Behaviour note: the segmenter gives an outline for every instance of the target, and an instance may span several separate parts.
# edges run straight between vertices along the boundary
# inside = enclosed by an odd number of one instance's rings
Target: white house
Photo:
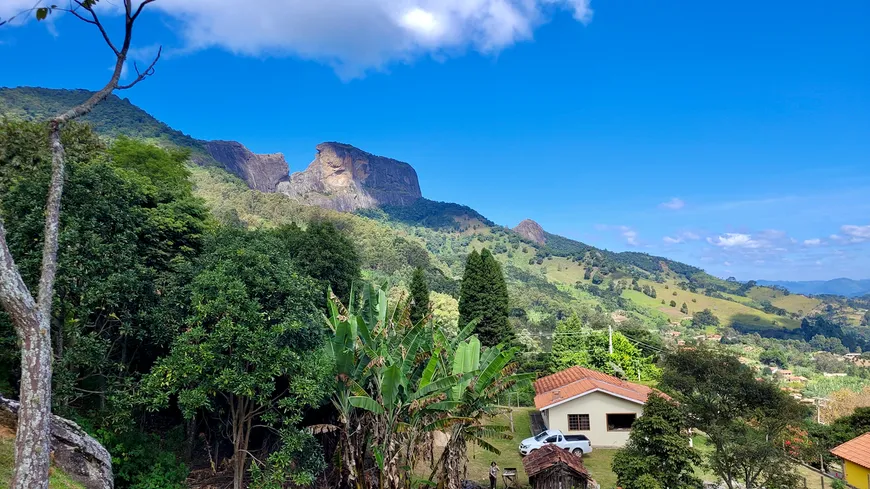
[[[623,447],[628,440],[632,423],[643,413],[643,408],[650,393],[655,391],[646,386],[629,382],[589,369],[578,367],[572,367],[555,374],[538,379],[534,384],[536,394],[535,403],[548,429],[558,429],[567,434],[585,434],[591,441],[594,447]]]

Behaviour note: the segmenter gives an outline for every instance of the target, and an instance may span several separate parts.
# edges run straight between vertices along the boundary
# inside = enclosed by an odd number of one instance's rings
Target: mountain
[[[292,174],[288,180],[277,184],[277,191],[301,202],[335,210],[346,212],[389,205],[403,206],[412,204],[423,197],[416,172],[409,164],[388,158],[376,156],[346,144],[331,142],[317,145],[315,158],[305,171]]]
[[[543,228],[536,222],[530,219],[526,219],[519,223],[513,230],[521,236],[528,240],[543,246],[547,243],[546,234]]]
[[[513,229],[500,226],[465,205],[427,200],[422,193],[416,172],[410,164],[373,154],[343,143],[329,142],[317,145],[315,157],[305,170],[289,175],[288,163],[281,154],[257,155],[235,141],[203,141],[176,131],[126,100],[113,96],[85,119],[101,134],[109,138],[124,135],[191,150],[191,177],[197,195],[204,200],[219,223],[260,228],[294,223],[304,226],[313,220],[326,218],[335,222],[359,248],[366,280],[406,285],[415,266],[424,268],[432,291],[448,296],[455,306],[466,258],[471,251],[489,248],[503,266],[511,300],[511,320],[517,328],[543,334],[539,341],[546,343],[558,320],[576,312],[598,328],[615,319],[650,329],[676,327],[694,312],[709,309],[726,326],[740,332],[779,337],[799,338],[802,317],[824,311],[832,312],[857,327],[867,310],[863,302],[806,297],[770,288],[723,280],[706,274],[702,269],[662,257],[634,252],[613,252],[551,233],[529,218]],[[26,119],[45,118],[89,96],[85,90],[0,89],[0,116]]]
[[[856,280],[845,278],[839,278],[825,281],[779,281],[759,280],[756,282],[760,285],[771,287],[775,286],[784,288],[792,293],[807,295],[835,295],[847,297],[857,297],[870,294],[870,279]]]
[[[80,121],[90,124],[99,134],[112,138],[123,136],[146,140],[162,146],[173,146],[190,150],[193,161],[203,166],[217,166],[244,180],[251,188],[267,192],[273,192],[278,183],[288,178],[289,170],[282,155],[256,155],[239,143],[230,141],[203,141],[173,129],[126,99],[113,94]],[[0,88],[0,114],[13,119],[36,120],[45,120],[86,100],[93,92],[80,89],[73,90],[32,87]]]
[[[225,169],[243,180],[253,189],[265,192],[275,192],[280,183],[288,181],[289,167],[282,154],[257,155],[253,153],[240,143],[232,141],[211,141],[203,143],[207,153]]]

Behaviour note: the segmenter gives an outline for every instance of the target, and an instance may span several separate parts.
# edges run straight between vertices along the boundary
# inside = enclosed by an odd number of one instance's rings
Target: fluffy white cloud
[[[343,76],[356,76],[369,69],[382,67],[392,61],[407,61],[420,56],[459,53],[469,48],[485,53],[494,53],[518,42],[531,39],[535,29],[544,23],[556,9],[569,10],[579,22],[588,22],[593,14],[588,0],[250,0],[242,3],[231,0],[161,0],[150,6],[177,20],[179,34],[188,50],[218,47],[240,54],[258,56],[293,55],[329,63]]]
[[[866,225],[862,226],[858,225],[845,225],[841,227],[841,233],[844,235],[845,239],[852,243],[859,243],[867,241],[870,241],[870,225]]]
[[[620,230],[621,234],[625,240],[628,245],[634,246],[638,246],[639,242],[638,241],[638,235],[637,231],[636,231],[631,228],[627,226],[620,226],[619,230]]]
[[[664,238],[663,236],[663,241],[668,244],[677,244],[682,243],[685,241],[683,239],[679,237],[675,237],[665,236]]]
[[[659,205],[660,208],[668,209],[673,210],[677,210],[682,209],[685,205],[685,201],[675,197],[670,200]]]
[[[706,238],[709,243],[722,248],[742,248],[755,249],[763,247],[764,243],[758,240],[752,238],[752,236],[748,234],[734,233],[726,233],[726,234],[718,236],[714,238]]]
[[[803,241],[804,246],[808,246],[812,247],[821,245],[822,243],[821,239],[817,238],[813,239],[808,239]]]

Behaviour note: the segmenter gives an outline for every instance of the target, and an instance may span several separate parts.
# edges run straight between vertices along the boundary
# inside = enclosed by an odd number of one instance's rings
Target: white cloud
[[[639,242],[638,241],[638,233],[634,230],[627,226],[620,226],[620,230],[621,234],[626,241],[626,243],[632,246],[638,246]]]
[[[808,239],[803,241],[803,244],[806,246],[812,247],[821,245],[822,243],[821,239],[817,238],[813,239]]]
[[[685,201],[675,197],[664,203],[659,204],[659,207],[664,209],[677,210],[682,209],[685,205]]]
[[[177,30],[187,51],[217,47],[239,54],[255,56],[276,56],[291,55],[323,62],[333,66],[341,76],[358,76],[370,69],[379,69],[394,61],[409,61],[422,56],[456,54],[471,49],[487,54],[495,53],[516,43],[531,39],[535,29],[546,22],[555,9],[569,10],[577,21],[585,23],[591,21],[592,11],[587,0],[248,0],[242,5],[234,0],[162,0],[148,6],[178,21]]]
[[[764,243],[752,238],[752,236],[747,234],[733,233],[727,233],[713,238],[706,238],[709,243],[719,247],[728,248],[743,248],[754,249],[763,247]]]
[[[663,237],[663,241],[668,244],[678,244],[683,243],[687,241],[699,240],[700,236],[694,232],[688,231],[684,231],[674,236],[667,236]]]
[[[870,241],[870,225],[866,225],[862,226],[858,225],[845,225],[841,227],[841,231],[848,241],[852,243],[859,243],[867,241]]]

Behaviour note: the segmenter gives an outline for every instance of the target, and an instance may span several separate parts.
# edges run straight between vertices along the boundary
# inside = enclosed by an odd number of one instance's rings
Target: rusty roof
[[[870,431],[858,437],[844,443],[832,449],[831,453],[843,459],[866,468],[870,468]]]
[[[546,409],[554,405],[585,394],[598,390],[638,403],[644,404],[653,389],[646,386],[625,381],[616,377],[593,370],[575,366],[537,380],[534,384],[536,394],[535,399],[535,404],[538,409]]]
[[[584,478],[589,478],[588,472],[581,460],[581,458],[561,448],[548,444],[539,449],[533,451],[523,459],[523,466],[528,477],[532,477],[550,468],[561,464],[577,475]]]

